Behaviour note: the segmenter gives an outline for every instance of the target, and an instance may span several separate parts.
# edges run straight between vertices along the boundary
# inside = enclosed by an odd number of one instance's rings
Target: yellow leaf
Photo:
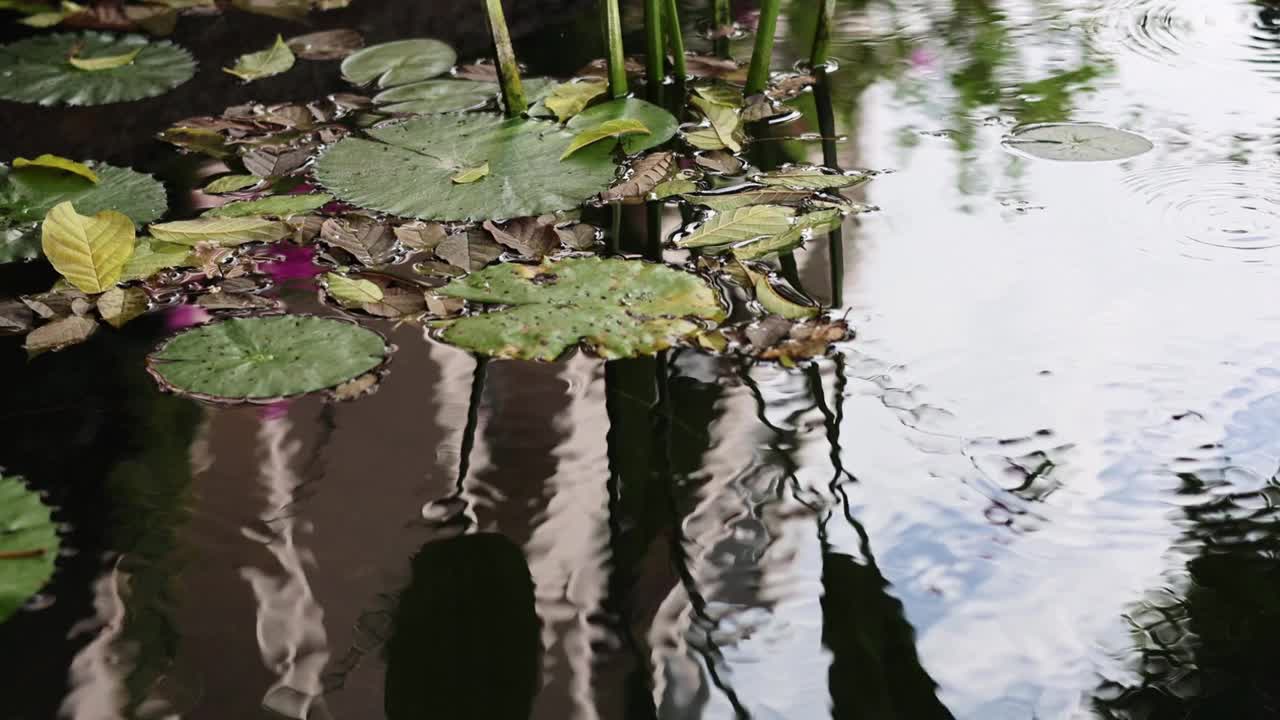
[[[472,168],[463,169],[451,177],[452,182],[456,184],[466,184],[473,183],[487,176],[491,170],[488,161],[482,164]]]
[[[330,272],[325,274],[324,283],[328,294],[345,306],[357,306],[369,303],[381,302],[384,297],[384,291],[377,284],[365,279],[352,279],[340,274]]]
[[[558,85],[544,101],[547,108],[554,112],[560,122],[564,122],[581,112],[592,99],[606,92],[608,85],[605,80],[591,80],[582,82],[571,82]]]
[[[274,242],[284,238],[292,232],[288,225],[281,222],[268,220],[258,217],[242,217],[238,218],[204,218],[150,225],[150,233],[155,239],[164,242],[192,246],[202,243],[209,243],[227,247],[253,242]]]
[[[735,138],[735,134],[740,126],[741,120],[738,110],[709,100],[703,97],[695,97],[692,101],[703,113],[711,125],[714,132],[725,147],[734,152],[741,152],[741,146]]]
[[[583,148],[602,140],[609,138],[617,138],[628,135],[639,134],[651,134],[650,129],[643,123],[634,119],[617,119],[605,122],[590,128],[576,135],[560,159],[564,160]]]
[[[61,12],[44,12],[29,15],[17,22],[35,28],[45,28],[55,26],[63,21],[68,16]]]
[[[149,300],[145,291],[136,287],[127,288],[113,287],[100,296],[97,303],[97,308],[99,313],[105,321],[117,329],[146,312],[149,307]]]
[[[246,81],[251,81],[280,74],[285,72],[292,68],[295,62],[295,55],[279,34],[274,45],[269,48],[259,52],[242,55],[233,68],[224,68],[224,71]]]
[[[118,282],[124,267],[134,250],[136,237],[133,222],[124,214],[111,210],[105,210],[91,217],[79,215],[70,201],[59,204],[49,211],[42,224],[42,249],[54,268],[75,287],[88,294],[97,294],[108,290]]]
[[[85,178],[96,184],[99,180],[98,176],[86,165],[59,156],[48,154],[42,154],[32,160],[20,157],[14,159],[12,165],[14,169],[29,167],[43,167],[61,170],[75,174]]]
[[[81,58],[73,56],[68,59],[69,63],[80,70],[89,71],[102,71],[121,67],[130,64],[136,58],[143,48],[140,47],[130,52],[118,55],[87,58]]]

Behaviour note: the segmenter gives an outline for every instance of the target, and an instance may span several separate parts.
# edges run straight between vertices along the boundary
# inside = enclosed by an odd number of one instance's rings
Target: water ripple
[[[1095,17],[1092,27],[1094,36],[1105,49],[1136,54],[1161,64],[1181,68],[1216,68],[1244,64],[1265,75],[1280,78],[1280,13],[1273,8],[1238,2],[1233,9],[1225,9],[1217,3],[1207,3],[1200,0],[1123,0],[1111,3]]]

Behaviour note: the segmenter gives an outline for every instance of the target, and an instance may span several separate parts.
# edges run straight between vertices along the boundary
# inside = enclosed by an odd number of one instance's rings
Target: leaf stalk
[[[528,104],[525,96],[514,49],[505,19],[501,0],[485,0],[492,37],[494,42],[500,82],[506,117],[515,117],[523,115],[528,110]]]
[[[762,0],[759,21],[752,58],[744,94],[749,97],[763,92],[768,84],[778,17],[780,13],[781,0]]]

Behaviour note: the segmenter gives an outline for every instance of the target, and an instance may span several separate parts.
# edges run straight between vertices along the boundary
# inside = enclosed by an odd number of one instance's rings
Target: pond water
[[[409,325],[380,325],[398,349],[377,394],[338,405],[313,396],[267,406],[216,407],[160,392],[142,362],[175,318],[151,319],[28,362],[19,340],[3,339],[0,465],[29,479],[57,508],[64,546],[52,584],[0,628],[0,716],[14,720],[148,718],[929,719],[1280,718],[1280,517],[1280,69],[1280,6],[1270,0],[839,0],[829,83],[795,101],[800,117],[773,128],[772,161],[824,162],[823,114],[835,118],[825,161],[878,173],[850,194],[875,209],[845,220],[840,255],[818,241],[796,255],[802,287],[849,318],[858,335],[821,360],[792,370],[679,349],[655,358],[605,362],[580,354],[555,363],[479,361]],[[205,67],[189,86],[130,110],[2,108],[11,119],[3,157],[43,152],[111,160],[161,174],[180,216],[197,163],[149,140],[172,120],[245,100],[303,100],[342,88],[332,68],[240,87],[216,70],[290,25],[243,16],[184,20],[175,40],[194,49]],[[566,75],[602,53],[593,3],[507,3],[521,59],[538,71]],[[358,0],[321,24],[359,29],[371,43],[418,35],[448,39],[468,58],[486,52],[481,6],[450,10]],[[1014,126],[1068,121],[1120,126],[1152,141],[1152,151],[1118,162],[1057,162],[1005,144]],[[807,56],[817,2],[784,1],[776,68]],[[47,289],[52,274],[3,268],[4,294]],[[278,291],[292,312],[325,312],[304,281]],[[627,208],[623,232],[644,243],[644,208]],[[704,27],[705,3],[684,2],[689,27]],[[623,17],[640,48],[638,3]],[[663,232],[680,227],[680,213],[666,209]]]

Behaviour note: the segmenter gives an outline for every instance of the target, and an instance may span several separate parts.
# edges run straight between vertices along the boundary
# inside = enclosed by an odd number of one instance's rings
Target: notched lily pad
[[[49,581],[54,572],[60,542],[50,511],[37,494],[26,487],[23,481],[17,478],[0,476],[0,624],[14,614]]]
[[[236,402],[269,400],[332,388],[383,365],[391,351],[381,334],[341,320],[299,315],[268,317],[234,318],[200,326],[175,335],[148,357],[148,368],[161,384],[174,390],[207,399]]]
[[[158,96],[189,80],[195,73],[195,62],[185,49],[166,41],[150,41],[142,36],[87,32],[83,33],[61,33],[27,38],[0,48],[0,99],[44,105],[94,105],[137,100]],[[83,64],[96,58],[117,58],[132,54],[138,52],[127,63],[87,70],[72,64],[68,59],[75,57]]]
[[[480,108],[493,101],[498,96],[499,88],[496,83],[454,79],[424,80],[423,81],[391,88],[380,93],[373,98],[381,111],[392,113],[417,114],[433,114],[455,112]]]
[[[590,258],[545,261],[539,265],[508,263],[487,268],[449,283],[439,291],[441,295],[505,307],[445,323],[439,336],[445,341],[472,351],[498,357],[551,361],[579,343],[607,359],[653,354],[704,331],[706,323],[720,323],[727,315],[718,293],[701,277],[663,265],[636,260]]]
[[[456,61],[456,52],[448,45],[435,39],[408,39],[381,44],[366,48],[347,57],[341,67],[343,76],[347,81],[357,85],[364,85],[376,81],[379,88],[387,88],[424,80],[441,75],[448,71]]]
[[[1155,148],[1149,140],[1135,133],[1101,124],[1100,123],[1048,123],[1028,125],[1014,129],[1004,141],[1005,147],[1018,154],[1043,159],[1070,162],[1118,161],[1138,156]]]

